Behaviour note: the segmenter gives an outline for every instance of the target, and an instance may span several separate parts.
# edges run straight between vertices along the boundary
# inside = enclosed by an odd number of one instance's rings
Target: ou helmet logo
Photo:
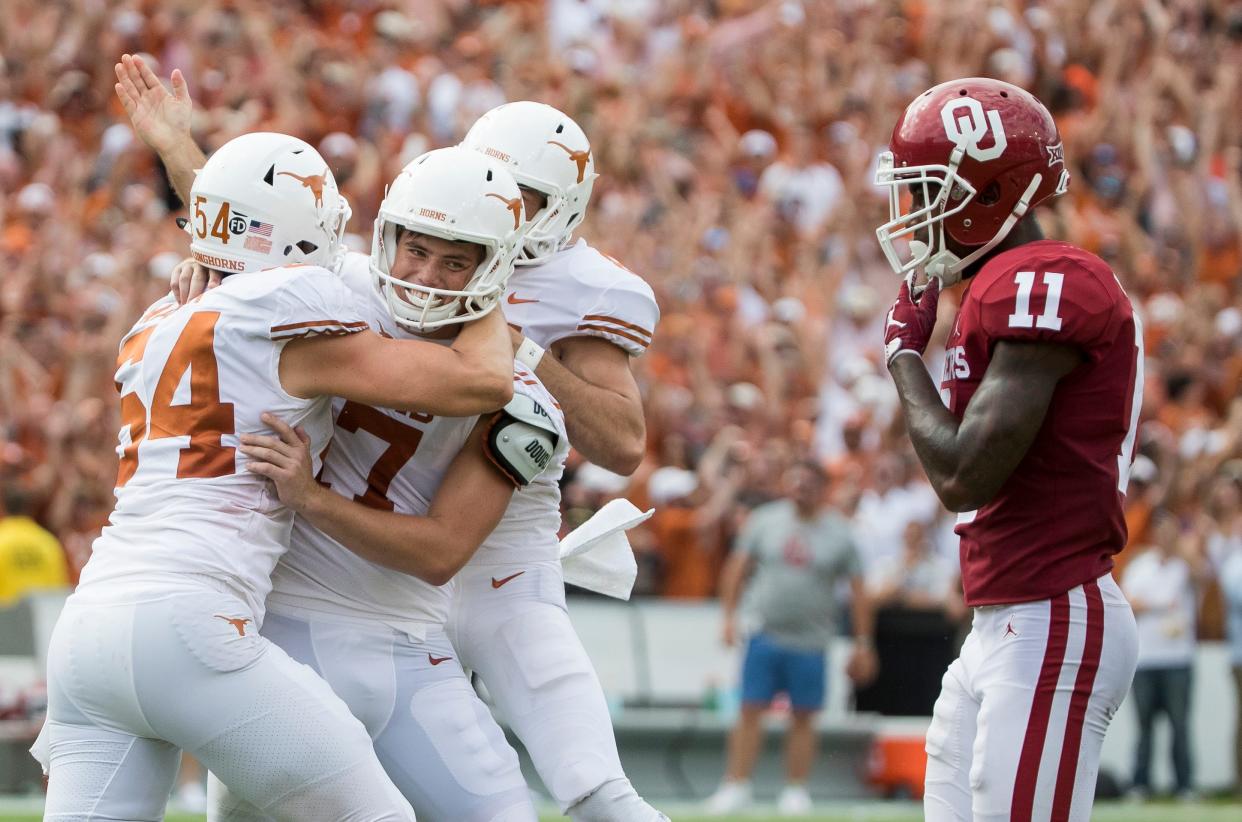
[[[970,97],[958,97],[947,103],[943,108],[941,114],[947,137],[959,148],[964,149],[969,156],[978,161],[989,161],[998,158],[1004,151],[1007,145],[1007,139],[998,111],[994,109],[986,112],[986,117],[981,103]],[[985,149],[979,146],[979,141],[989,133],[989,125],[994,142],[993,146]],[[967,110],[965,114],[957,114],[963,109]]]

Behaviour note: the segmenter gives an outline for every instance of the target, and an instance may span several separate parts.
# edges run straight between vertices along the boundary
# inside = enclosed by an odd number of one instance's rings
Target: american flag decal
[[[272,224],[262,222],[251,219],[249,227],[249,232],[253,234],[257,234],[264,237],[271,237],[273,228]]]
[[[271,241],[258,236],[249,236],[245,237],[244,246],[247,250],[255,251],[264,254],[271,252],[272,245]]]

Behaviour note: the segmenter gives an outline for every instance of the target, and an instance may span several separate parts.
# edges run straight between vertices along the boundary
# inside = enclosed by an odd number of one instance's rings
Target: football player
[[[330,397],[440,414],[472,414],[496,410],[512,398],[511,345],[499,315],[484,316],[459,335],[453,346],[386,339],[370,330],[338,273],[340,241],[349,210],[322,158],[308,143],[285,135],[258,132],[231,140],[202,166],[189,193],[191,249],[196,260],[228,275],[217,289],[181,306],[170,294],[150,307],[121,342],[116,375],[122,413],[116,507],[55,627],[48,656],[49,717],[35,751],[50,773],[46,819],[161,819],[183,748],[205,764],[239,795],[277,819],[413,820],[413,811],[382,770],[365,730],[321,679],[258,634],[273,568],[287,547],[293,513],[274,497],[267,482],[247,470],[248,458],[239,446],[246,436],[271,432],[261,415],[269,410],[303,428],[313,453],[321,453],[332,430]],[[508,206],[489,200],[486,206],[508,219]],[[503,166],[488,163],[488,174],[507,178]]]
[[[659,314],[651,289],[641,278],[571,234],[584,218],[595,176],[590,144],[581,128],[563,112],[538,102],[514,102],[491,110],[472,126],[462,144],[505,162],[522,189],[530,224],[504,306],[519,357],[544,383],[563,409],[571,444],[588,458],[623,474],[632,472],[641,456],[645,433],[640,402],[628,360],[641,355],[650,344]],[[622,769],[603,689],[568,616],[556,538],[561,519],[558,487],[541,496],[519,495],[503,520],[455,580],[455,599],[449,624],[450,637],[464,664],[478,673],[500,711],[528,751],[538,773],[562,811],[580,822],[640,822],[665,818],[637,794]]]
[[[1102,741],[1109,722],[1130,686],[1136,663],[1137,635],[1133,613],[1109,572],[1127,537],[1122,507],[1132,459],[1143,384],[1143,337],[1138,316],[1110,267],[1096,256],[1061,241],[1045,239],[1031,208],[1066,191],[1069,181],[1061,139],[1045,105],[1021,88],[984,77],[938,84],[911,103],[898,121],[876,175],[877,183],[889,189],[891,219],[876,231],[886,257],[905,280],[886,320],[885,351],[915,449],[941,502],[957,513],[962,579],[967,604],[974,607],[973,626],[959,657],[946,672],[927,737],[925,816],[930,821],[1084,820],[1090,817]],[[939,291],[961,280],[968,282],[950,335],[939,392],[921,359],[935,323]]]
[[[514,367],[515,399],[501,412],[481,418],[408,413],[345,400],[334,401],[335,432],[316,482],[308,445],[287,426],[272,422],[282,437],[246,437],[241,448],[252,460],[249,469],[274,479],[282,501],[296,511],[290,548],[275,569],[263,635],[321,675],[365,725],[384,768],[421,818],[476,822],[534,822],[537,818],[514,751],[472,687],[444,631],[453,593],[445,586],[519,497],[555,488],[567,446],[561,414],[543,386],[523,366]],[[498,304],[521,241],[521,198],[514,180],[494,161],[461,147],[432,151],[409,163],[388,189],[375,226],[371,256],[349,252],[341,270],[359,313],[380,334],[398,339],[451,338],[473,316]],[[212,780],[210,818],[235,822],[271,818]]]
[[[504,308],[513,331],[518,361],[539,377],[561,406],[572,443],[585,457],[615,471],[630,473],[641,459],[645,437],[640,396],[628,362],[648,348],[659,314],[651,289],[642,279],[571,235],[584,216],[595,176],[589,143],[579,126],[558,110],[538,103],[513,103],[494,109],[474,124],[463,144],[507,164],[522,190],[531,225]],[[661,819],[661,815],[637,795],[621,767],[602,686],[567,616],[561,568],[558,561],[559,491],[549,487],[543,494],[520,494],[501,524],[458,577],[450,634],[464,664],[479,672],[502,713],[526,746],[543,780],[562,809],[579,820]],[[160,154],[179,193],[184,190],[202,156],[189,134],[190,97],[183,78],[174,71],[170,95],[140,59],[126,56],[117,67],[117,90],[140,136]],[[173,275],[174,290],[185,296],[211,284],[208,273],[187,265]],[[546,658],[556,666],[550,674],[534,661]]]

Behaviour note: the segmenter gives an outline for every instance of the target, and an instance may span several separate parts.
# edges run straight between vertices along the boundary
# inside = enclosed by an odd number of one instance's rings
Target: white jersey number
[[[1143,327],[1139,314],[1134,310],[1133,316],[1135,343],[1135,368],[1127,432],[1118,457],[1119,489],[1123,495],[1127,492],[1134,453],[1140,413],[1143,401],[1144,383],[1144,350]]]
[[[1038,328],[1059,331],[1062,326],[1062,319],[1058,314],[1062,291],[1064,275],[1060,273],[1043,273],[1043,284],[1046,290],[1046,298],[1043,313],[1036,317],[1030,313],[1032,293],[1035,281],[1035,272],[1024,271],[1015,273],[1015,281],[1017,287],[1015,310],[1008,318],[1009,328]]]

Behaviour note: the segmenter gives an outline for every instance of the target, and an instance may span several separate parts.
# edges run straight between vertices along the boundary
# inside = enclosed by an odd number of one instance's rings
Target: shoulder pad
[[[486,451],[493,463],[518,487],[525,487],[550,465],[561,436],[553,419],[538,401],[525,394],[515,393],[509,403],[494,416],[486,441]]]

